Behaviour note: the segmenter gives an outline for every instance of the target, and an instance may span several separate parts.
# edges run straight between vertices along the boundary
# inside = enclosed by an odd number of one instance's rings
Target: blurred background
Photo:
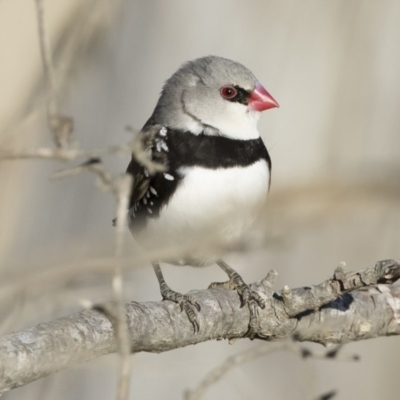
[[[400,227],[400,73],[400,1],[394,0],[371,2],[360,0],[252,0],[153,1],[57,0],[44,2],[47,31],[53,54],[57,93],[61,112],[74,118],[74,140],[88,149],[127,143],[131,138],[127,125],[139,130],[152,112],[164,81],[186,60],[212,54],[230,58],[248,66],[282,107],[263,114],[259,127],[273,161],[273,178],[269,201],[258,227],[262,234],[250,251],[231,254],[226,258],[248,282],[263,278],[271,267],[278,271],[277,290],[286,284],[294,288],[327,280],[342,259],[353,270],[372,266],[377,260],[399,257]],[[56,161],[20,160],[0,162],[0,332],[4,334],[79,310],[83,300],[102,302],[110,299],[110,278],[102,260],[113,255],[115,205],[112,196],[99,191],[89,173],[54,182],[49,179],[54,172],[72,165]],[[297,359],[291,354],[277,353],[237,368],[207,392],[203,399],[311,399],[332,389],[338,389],[337,399],[390,400],[399,399],[400,338],[392,337],[350,344],[343,351],[360,355],[361,361],[354,363]],[[0,5],[0,150],[18,150],[53,146],[46,122],[44,82],[39,45],[35,1],[1,0]],[[184,390],[196,386],[208,371],[232,355],[258,344],[243,339],[231,346],[226,342],[211,342],[162,354],[138,354],[132,357],[131,399],[182,399]],[[111,355],[59,373],[3,395],[3,399],[111,399],[115,397],[117,356]],[[125,300],[147,301],[160,299],[157,282],[150,264],[137,265],[133,239],[128,239],[126,254],[131,256],[133,266],[125,271]],[[164,266],[164,273],[171,288],[183,292],[207,287],[210,282],[225,279],[219,267],[196,269]],[[114,173],[124,172],[130,156],[126,155],[106,157],[105,164]]]

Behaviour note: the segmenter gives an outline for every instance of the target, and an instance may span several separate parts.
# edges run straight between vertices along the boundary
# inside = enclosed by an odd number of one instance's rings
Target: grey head
[[[276,107],[277,103],[273,99],[259,83],[253,73],[241,64],[225,58],[214,56],[208,56],[187,62],[166,81],[160,97],[151,119],[154,123],[166,126],[170,128],[184,130],[195,134],[220,135],[237,139],[250,139],[258,137],[257,124],[260,112],[264,109]]]

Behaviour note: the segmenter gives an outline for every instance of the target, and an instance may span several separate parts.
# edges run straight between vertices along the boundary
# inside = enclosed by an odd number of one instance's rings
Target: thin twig
[[[197,387],[191,390],[187,390],[185,393],[185,400],[200,400],[208,389],[219,381],[232,369],[243,364],[257,359],[278,351],[288,351],[302,358],[326,359],[348,361],[354,361],[358,359],[355,355],[342,355],[336,348],[333,356],[332,357],[333,351],[329,350],[322,353],[314,353],[297,343],[290,340],[286,340],[280,342],[263,344],[252,348],[228,358],[223,363],[211,370]]]
[[[115,245],[115,260],[112,278],[112,310],[108,310],[107,314],[110,318],[116,332],[117,346],[117,351],[120,357],[119,383],[118,387],[117,400],[129,400],[130,372],[130,361],[129,357],[131,352],[130,341],[125,308],[124,307],[123,284],[121,258],[123,254],[124,232],[127,225],[127,213],[132,186],[132,178],[130,174],[125,174],[119,177],[113,177],[105,168],[100,159],[92,159],[80,166],[81,170],[87,169],[91,172],[97,175],[100,188],[105,191],[110,191],[115,197],[117,202],[116,209],[117,215]]]
[[[127,175],[115,180],[110,175],[99,161],[93,163],[93,154],[90,160],[84,164],[87,168],[98,176],[103,189],[112,191],[117,200],[117,225],[115,247],[115,263],[112,280],[113,298],[115,309],[115,327],[118,346],[117,350],[121,358],[121,362],[117,400],[128,400],[129,390],[130,366],[129,362],[130,346],[128,330],[123,298],[123,290],[122,269],[120,263],[120,259],[122,255],[124,230],[127,218],[126,213],[128,207],[132,183],[131,177]],[[51,55],[49,40],[46,30],[44,0],[36,0],[36,7],[38,26],[39,43],[46,86],[46,98],[47,124],[57,148],[63,150],[67,147],[73,128],[73,119],[60,114],[56,96],[54,72]],[[30,152],[27,157],[69,159],[83,155],[79,150],[51,152],[41,149],[41,151]],[[22,153],[17,158],[22,159]]]
[[[125,310],[124,306],[122,268],[120,261],[123,254],[124,232],[127,222],[127,213],[132,186],[132,177],[128,174],[115,178],[106,170],[99,159],[94,159],[87,162],[83,167],[96,174],[99,179],[100,186],[103,190],[112,192],[117,201],[117,216],[115,246],[115,261],[112,279],[112,302],[113,306],[111,322],[113,323],[116,332],[117,344],[117,351],[120,357],[119,383],[118,386],[117,400],[129,400],[130,372],[130,340]]]
[[[106,147],[102,149],[85,150],[78,147],[74,148],[40,148],[34,149],[12,150],[0,150],[0,160],[42,159],[46,159],[68,161],[83,157],[94,158],[106,155],[115,154],[132,153],[132,143],[130,142],[122,145]]]
[[[62,177],[81,172],[87,170],[95,174],[98,178],[98,184],[101,189],[112,193],[117,200],[116,211],[117,216],[116,221],[115,252],[115,259],[112,278],[112,308],[101,305],[94,307],[108,316],[113,325],[116,332],[117,346],[117,351],[120,357],[119,383],[118,387],[117,400],[129,400],[130,372],[130,361],[129,357],[131,352],[130,341],[125,308],[124,307],[122,267],[121,260],[123,255],[124,233],[127,223],[127,214],[132,186],[132,177],[128,173],[118,177],[113,177],[105,168],[100,159],[96,158],[92,158],[79,166],[61,173],[56,177]]]
[[[42,61],[43,70],[45,77],[45,81],[47,89],[47,109],[49,121],[53,117],[58,114],[58,107],[56,99],[55,90],[55,83],[53,66],[51,57],[50,46],[48,36],[46,31],[45,14],[44,0],[35,0],[36,4],[37,19],[38,25],[38,32],[39,38],[40,50]]]
[[[63,148],[67,147],[68,142],[73,130],[73,119],[69,117],[60,114],[56,95],[54,70],[51,55],[49,39],[46,29],[44,0],[35,0],[37,17],[39,42],[46,87],[46,103],[47,121],[48,127],[53,136],[54,142],[58,148]]]
[[[132,185],[132,179],[130,175],[125,175],[113,182],[116,189],[117,207],[116,235],[115,248],[115,255],[116,261],[112,278],[113,300],[116,310],[116,329],[118,344],[118,352],[120,356],[120,370],[117,400],[129,400],[130,372],[130,340],[125,310],[124,306],[123,289],[122,268],[119,261],[123,253],[124,229],[127,224],[127,213]]]

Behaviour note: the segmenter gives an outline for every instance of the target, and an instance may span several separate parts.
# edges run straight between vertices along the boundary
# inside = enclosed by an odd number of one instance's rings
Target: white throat
[[[171,128],[176,128],[182,130],[189,131],[197,136],[202,133],[207,135],[222,136],[233,139],[243,140],[256,139],[260,137],[260,136],[257,126],[260,115],[260,113],[255,111],[243,111],[243,105],[237,104],[238,108],[236,112],[230,113],[231,117],[229,118],[222,115],[219,117],[215,117],[209,120],[200,120],[187,114],[180,121],[176,126],[171,126]]]

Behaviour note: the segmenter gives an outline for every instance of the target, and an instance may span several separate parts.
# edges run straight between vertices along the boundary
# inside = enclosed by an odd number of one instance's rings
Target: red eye
[[[221,96],[228,100],[232,99],[237,95],[237,91],[234,87],[230,86],[225,86],[220,89]]]

